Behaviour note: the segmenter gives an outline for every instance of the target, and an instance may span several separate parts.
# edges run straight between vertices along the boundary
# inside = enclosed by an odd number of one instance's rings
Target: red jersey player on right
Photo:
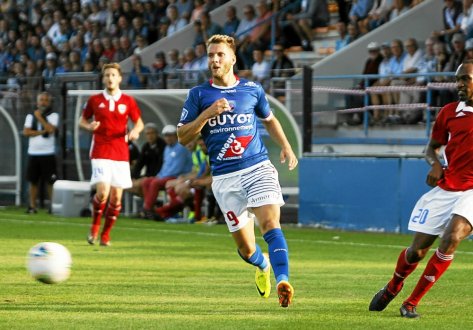
[[[407,276],[413,272],[419,263],[427,254],[437,237],[441,237],[440,245],[430,259],[416,286],[411,294],[402,304],[400,310],[401,316],[408,318],[416,318],[420,316],[415,309],[422,298],[447,269],[453,260],[453,254],[462,240],[471,234],[473,218],[473,61],[468,60],[458,67],[456,74],[456,79],[459,101],[445,105],[439,113],[432,131],[431,138],[426,148],[425,155],[426,160],[432,167],[427,177],[427,183],[434,188],[422,196],[413,209],[408,228],[416,232],[412,244],[400,253],[393,277],[373,298],[369,307],[369,311],[383,311],[401,290]],[[438,158],[438,153],[441,146],[445,146],[445,159],[448,166],[444,169]]]

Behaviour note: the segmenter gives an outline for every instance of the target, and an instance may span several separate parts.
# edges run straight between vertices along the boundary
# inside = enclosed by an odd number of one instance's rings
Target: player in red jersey
[[[122,93],[119,86],[122,80],[122,73],[119,63],[111,63],[103,66],[102,72],[105,89],[102,93],[91,96],[86,105],[79,123],[80,127],[94,133],[90,153],[92,165],[92,173],[91,184],[95,184],[97,191],[93,199],[93,219],[90,233],[87,239],[90,244],[94,244],[97,239],[102,215],[108,198],[109,200],[105,216],[106,220],[101,235],[100,244],[104,246],[110,246],[110,232],[121,210],[121,201],[123,189],[132,187],[129,163],[129,151],[127,141],[137,139],[144,126],[139,109],[133,97]],[[127,126],[129,117],[133,122],[133,128],[127,132]]]
[[[468,60],[458,67],[456,74],[456,80],[459,102],[450,103],[444,106],[439,113],[432,131],[431,138],[426,148],[425,155],[426,160],[432,167],[427,177],[427,183],[434,188],[421,197],[414,208],[409,223],[409,230],[416,231],[412,244],[400,253],[393,277],[373,298],[369,307],[369,311],[383,311],[401,290],[405,280],[414,270],[430,249],[437,237],[442,237],[438,248],[428,262],[425,269],[412,293],[403,303],[400,309],[401,316],[408,318],[419,318],[416,308],[421,299],[448,268],[453,259],[453,255],[460,242],[472,233],[473,209],[473,143],[473,61]],[[439,149],[445,145],[444,157],[447,168],[443,167],[438,157]]]

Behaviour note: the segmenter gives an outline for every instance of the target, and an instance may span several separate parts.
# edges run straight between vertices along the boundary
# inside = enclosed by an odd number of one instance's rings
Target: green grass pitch
[[[225,226],[166,224],[121,217],[112,233],[113,247],[89,246],[85,240],[90,219],[53,217],[43,211],[35,215],[23,214],[24,210],[8,208],[0,210],[0,329],[469,329],[473,328],[473,241],[463,242],[450,269],[424,298],[418,310],[423,316],[417,320],[406,320],[399,316],[399,306],[411,291],[424,267],[426,259],[407,282],[404,289],[396,299],[383,313],[368,312],[368,305],[374,293],[384,285],[389,278],[400,250],[409,244],[412,236],[404,235],[344,232],[292,227],[284,228],[290,251],[291,281],[295,289],[295,298],[289,309],[279,308],[273,282],[273,291],[267,300],[258,296],[254,283],[254,270],[237,256],[234,244]],[[40,241],[51,241],[63,244],[70,250],[73,260],[72,275],[68,281],[55,285],[48,285],[37,282],[30,277],[25,268],[27,250]],[[266,246],[263,240],[257,239],[265,251]]]

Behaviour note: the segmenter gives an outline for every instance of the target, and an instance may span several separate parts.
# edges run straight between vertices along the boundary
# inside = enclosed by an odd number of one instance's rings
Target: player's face
[[[456,81],[458,96],[460,101],[463,101],[473,105],[473,64],[462,64],[458,69],[456,73]]]
[[[103,77],[103,83],[108,91],[115,91],[119,89],[119,86],[122,80],[122,78],[118,70],[113,68],[109,68],[105,70]]]
[[[207,51],[208,53],[208,67],[211,72],[214,79],[221,79],[230,74],[233,75],[233,66],[236,62],[236,58],[233,50],[223,43],[217,44],[210,44]]]

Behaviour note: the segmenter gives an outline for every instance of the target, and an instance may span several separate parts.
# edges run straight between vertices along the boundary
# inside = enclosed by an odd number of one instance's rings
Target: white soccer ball
[[[34,279],[47,284],[54,284],[62,282],[69,278],[72,261],[71,255],[67,248],[60,244],[52,242],[43,242],[34,246],[29,250],[27,258],[27,268]]]

